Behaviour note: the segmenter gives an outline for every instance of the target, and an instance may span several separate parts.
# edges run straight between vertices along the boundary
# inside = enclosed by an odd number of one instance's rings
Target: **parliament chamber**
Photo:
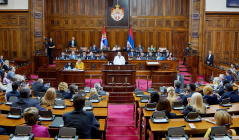
[[[239,0],[0,0],[0,136],[0,140],[14,139],[57,140],[63,139],[122,140],[142,140],[189,139],[196,140],[221,139],[225,140],[232,139],[239,140],[239,71]]]

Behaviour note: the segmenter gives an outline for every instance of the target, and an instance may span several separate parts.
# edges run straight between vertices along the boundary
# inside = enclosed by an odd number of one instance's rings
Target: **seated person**
[[[68,62],[64,67],[63,69],[65,70],[68,69],[73,69],[74,68],[72,63],[73,62],[69,61]]]
[[[189,84],[189,86],[185,94],[184,96],[183,94],[182,100],[184,105],[187,105],[188,103],[187,98],[191,97],[196,91],[196,87],[195,84]]]
[[[98,52],[98,49],[94,43],[93,47],[90,48],[90,52]]]
[[[232,120],[232,116],[228,113],[226,111],[220,110],[218,112],[217,110],[214,116],[215,120],[217,126],[221,126],[226,125],[227,130],[227,134],[228,133],[232,136],[237,136],[236,131],[234,129],[230,129],[230,125],[234,124],[233,123]],[[203,136],[208,138],[210,133],[211,133],[211,128],[209,128],[205,134],[205,135]]]
[[[13,78],[16,74],[15,73],[15,69],[16,71],[15,67],[12,66],[12,68],[11,66],[7,74],[7,78],[11,81],[13,80]]]
[[[131,49],[131,48],[130,44],[127,44],[127,46],[125,48],[126,51],[130,51]]]
[[[235,82],[233,81],[235,81],[233,76],[232,75],[232,71],[228,69],[226,72],[226,76],[227,74],[226,78],[231,84]]]
[[[3,81],[4,84],[7,84],[11,82],[8,78],[7,80],[7,74],[8,73],[4,72],[4,76]]]
[[[230,71],[231,69],[232,73],[236,74],[236,65],[237,64],[233,63],[231,65]]]
[[[221,74],[219,75],[220,85],[223,86],[223,82],[225,79],[225,75],[223,74]]]
[[[68,94],[67,90],[68,88],[68,84],[65,82],[60,82],[60,84],[58,86],[58,92],[56,93],[61,93],[62,94],[62,98],[63,97]]]
[[[2,84],[1,80],[2,79],[0,75],[0,90],[2,91],[6,91],[7,88],[5,84],[4,86],[3,83]]]
[[[96,83],[95,82],[94,87],[96,90],[98,94],[104,95],[108,95],[108,93],[106,92],[102,92],[103,90],[101,87],[100,83]]]
[[[69,42],[68,46],[71,48],[72,47],[73,48],[77,47],[77,42],[76,42],[74,37],[71,38],[73,39]]]
[[[121,49],[121,47],[117,44],[113,47],[112,51],[120,51]]]
[[[9,60],[6,60],[2,67],[5,71],[6,71],[10,70]]]
[[[150,94],[152,95],[151,96],[149,100],[149,103],[157,103],[158,105],[159,98],[160,98],[158,93],[154,92]]]
[[[54,105],[56,97],[56,90],[54,88],[50,88],[46,91],[45,95],[41,98],[41,103],[42,105],[46,105],[49,106],[47,105],[51,106]]]
[[[70,56],[69,57],[70,60],[76,60],[78,58],[74,51],[72,51]]]
[[[86,52],[84,51],[80,56],[80,57],[82,60],[86,60],[87,58]]]
[[[105,57],[104,53],[103,51],[99,57],[99,59],[103,60],[106,59],[106,55]]]
[[[204,115],[206,114],[206,106],[203,102],[203,99],[201,94],[197,92],[195,92],[191,97],[189,100],[189,106],[191,106],[193,110],[189,111],[191,110],[187,110],[188,107],[187,106],[184,110],[184,115],[188,115],[186,114],[194,110],[195,111],[199,111],[199,114]]]
[[[221,99],[230,98],[230,102],[233,103],[239,102],[239,96],[237,92],[235,91],[233,91],[233,86],[230,84],[228,83],[224,85],[224,87],[225,93],[223,94],[222,95],[218,100],[219,103],[223,100]],[[218,94],[217,96],[219,96]]]
[[[90,91],[89,95],[98,95],[98,93],[96,89],[97,88],[91,88]]]
[[[172,87],[168,87],[167,89],[167,93],[168,97],[166,98],[169,100],[171,107],[174,101],[178,101],[181,100],[180,97],[177,96],[175,92],[175,89]]]
[[[32,128],[31,133],[34,134],[34,137],[45,137],[49,138],[50,136],[49,132],[48,131],[47,127],[38,125],[37,123],[39,116],[39,112],[37,108],[35,107],[28,107],[30,108],[26,108],[23,113],[23,117],[26,122],[27,126],[31,126]]]
[[[153,56],[152,52],[150,52],[148,58],[148,60],[155,60],[157,59]]]
[[[216,88],[216,89],[219,88],[220,84],[220,80],[219,77],[215,77],[213,81],[213,86],[217,87]]]
[[[37,82],[32,84],[32,88],[34,91],[34,96],[37,97],[39,92],[46,92],[47,90],[46,86],[45,88],[43,84],[43,79],[39,78]]]
[[[84,64],[81,59],[80,57],[76,63],[75,68],[79,70],[85,70]]]
[[[0,55],[0,62],[2,66],[5,62],[5,58],[4,60],[3,55]]]
[[[158,60],[164,60],[165,57],[163,57],[162,53],[160,53],[157,59]]]
[[[161,49],[159,48],[156,54],[156,56],[160,56],[161,52]]]
[[[96,59],[93,53],[94,52],[90,52],[90,54],[88,56],[88,60],[95,60]]]
[[[105,44],[101,50],[104,51],[109,51],[108,47],[107,47]]]
[[[113,63],[115,65],[125,65],[125,60],[124,56],[121,55],[121,52],[118,52],[116,57],[115,55],[115,57]]]
[[[167,49],[165,54],[164,57],[167,58],[169,57],[170,53],[168,49]]]
[[[66,60],[67,56],[66,58],[65,52],[62,52],[60,56],[59,55],[59,60]]]
[[[136,52],[140,52],[142,50],[143,53],[144,51],[144,49],[141,45],[140,43],[139,45],[136,49]]]
[[[63,98],[64,99],[71,99],[74,94],[75,94],[76,86],[73,84],[72,83],[69,87],[69,90],[70,92],[64,95]]]
[[[132,57],[137,55],[135,53],[132,47],[131,50],[128,55]]]
[[[146,60],[146,57],[144,53],[141,53],[140,58],[139,56],[139,60]]]
[[[175,93],[178,94],[179,94],[181,85],[181,82],[177,80],[174,81]]]
[[[78,135],[80,139],[91,139],[91,132],[92,128],[99,130],[99,127],[100,125],[95,118],[93,112],[89,111],[84,111],[83,108],[85,104],[85,98],[80,95],[76,95],[73,99],[73,105],[75,110],[74,110],[71,112],[66,113],[62,116],[63,118],[65,127],[69,127],[76,128],[76,135]]]
[[[155,52],[155,47],[152,45],[151,45],[148,50],[150,50],[150,52]]]
[[[167,60],[173,60],[173,55],[170,51],[169,58],[168,56]]]
[[[166,112],[166,116],[170,119],[171,118],[175,118],[176,116],[176,114],[175,113],[171,113],[171,106],[169,100],[166,98],[159,98],[159,100],[156,108],[158,108],[155,110],[160,111],[165,111]]]
[[[210,86],[206,86],[203,88],[203,92],[204,96],[203,99],[207,99],[207,103],[210,105],[218,104],[217,99],[217,95],[215,94],[213,94],[213,88]]]
[[[15,96],[19,98],[20,96],[19,89],[20,91],[20,83],[18,82],[13,82],[12,85],[12,91],[11,91],[7,93],[6,94],[7,101],[9,101],[10,96]]]
[[[38,102],[37,100],[29,98],[30,92],[30,88],[26,87],[24,87],[20,89],[20,97],[18,99],[14,100],[11,106],[12,107],[21,107],[21,108],[23,112],[26,108],[31,107],[35,107],[39,110],[47,110],[41,106]]]
[[[223,84],[219,86],[219,89],[215,92],[217,93],[221,96],[224,92],[225,93],[224,89],[224,85],[231,82],[229,82],[229,81],[225,79],[224,81],[223,79]]]
[[[0,127],[0,135],[7,135],[6,130],[5,129]]]

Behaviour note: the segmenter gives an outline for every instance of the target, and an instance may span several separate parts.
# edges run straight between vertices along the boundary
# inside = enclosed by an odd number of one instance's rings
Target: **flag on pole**
[[[130,31],[127,43],[128,46],[128,43],[131,47],[132,48],[134,49],[134,44],[133,35],[132,28],[130,26]]]
[[[105,46],[103,45],[106,45],[108,49],[108,43],[106,35],[105,27],[104,25],[103,29],[101,41],[100,47],[101,49]]]

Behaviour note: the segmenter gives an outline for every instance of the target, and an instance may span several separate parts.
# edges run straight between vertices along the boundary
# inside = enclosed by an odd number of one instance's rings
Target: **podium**
[[[129,92],[134,91],[134,90],[136,87],[136,80],[135,82],[136,74],[136,65],[107,65],[103,64],[102,66],[102,70],[103,86],[104,90],[107,91],[114,92],[112,91]]]

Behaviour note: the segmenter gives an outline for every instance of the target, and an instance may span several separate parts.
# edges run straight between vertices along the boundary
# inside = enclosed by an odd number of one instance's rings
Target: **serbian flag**
[[[104,25],[103,29],[101,41],[100,47],[101,49],[105,46],[103,45],[106,45],[108,49],[108,43],[106,35],[105,27]]]
[[[134,49],[134,44],[133,35],[132,28],[130,26],[130,31],[127,43],[128,46],[128,43],[131,47],[132,48]]]

